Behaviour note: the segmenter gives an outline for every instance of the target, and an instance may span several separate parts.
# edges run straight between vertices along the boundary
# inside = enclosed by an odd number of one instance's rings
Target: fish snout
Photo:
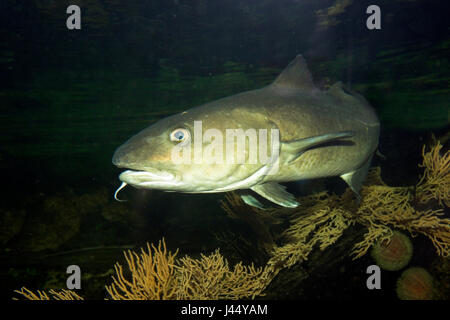
[[[128,159],[127,152],[120,147],[114,152],[112,159],[112,163],[116,166],[120,168],[122,168],[127,167],[127,163],[129,163],[129,159]]]
[[[119,152],[118,151],[114,151],[116,152],[114,153],[112,158],[112,162],[115,166],[120,167],[121,160],[121,156]]]

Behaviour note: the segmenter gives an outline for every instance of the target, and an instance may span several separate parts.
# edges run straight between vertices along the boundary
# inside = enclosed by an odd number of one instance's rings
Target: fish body
[[[365,178],[373,153],[377,150],[379,133],[379,120],[369,103],[359,94],[346,89],[339,82],[322,92],[314,84],[303,57],[298,55],[286,68],[273,83],[260,89],[245,92],[220,99],[163,119],[138,133],[117,149],[113,157],[113,162],[116,166],[128,169],[119,176],[120,180],[135,187],[192,193],[223,192],[242,189],[250,189],[266,199],[285,207],[296,207],[299,203],[278,183],[307,179],[335,176],[341,176],[357,194]],[[245,202],[258,207],[263,206],[250,192],[242,196]],[[245,135],[239,146],[239,134]]]

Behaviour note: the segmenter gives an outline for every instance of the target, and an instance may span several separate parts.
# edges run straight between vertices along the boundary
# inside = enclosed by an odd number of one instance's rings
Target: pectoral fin
[[[286,191],[286,187],[274,182],[266,183],[254,186],[250,189],[266,199],[279,205],[285,207],[294,208],[298,206],[299,204],[293,195]]]
[[[287,154],[288,164],[293,162],[299,158],[304,152],[313,147],[323,144],[332,142],[338,140],[351,137],[355,134],[351,131],[345,131],[343,132],[332,133],[316,136],[310,137],[298,140],[287,142],[282,142],[281,147],[281,154]]]

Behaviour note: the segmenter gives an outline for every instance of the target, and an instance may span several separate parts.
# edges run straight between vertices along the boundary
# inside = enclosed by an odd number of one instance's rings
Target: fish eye
[[[182,142],[186,141],[190,138],[190,134],[189,131],[183,128],[178,128],[174,130],[173,130],[170,135],[170,140],[173,141],[178,142]]]

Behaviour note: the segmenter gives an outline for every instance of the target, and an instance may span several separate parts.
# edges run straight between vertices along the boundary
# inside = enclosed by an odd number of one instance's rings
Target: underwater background
[[[114,150],[132,135],[161,118],[216,99],[269,84],[298,53],[305,57],[316,84],[323,89],[340,80],[363,94],[377,112],[381,122],[380,151],[385,157],[375,157],[372,165],[381,167],[382,179],[391,186],[413,186],[421,176],[422,147],[437,138],[449,150],[449,65],[450,47],[448,3],[436,0],[245,0],[184,0],[120,1],[83,0],[73,1],[39,0],[20,1],[2,0],[0,6],[0,163],[2,179],[0,207],[0,294],[2,299],[11,299],[20,287],[43,290],[65,288],[68,265],[78,264],[82,271],[82,295],[88,299],[103,299],[116,262],[123,261],[123,249],[136,249],[164,238],[168,249],[195,257],[220,249],[231,265],[240,262],[262,266],[267,259],[252,228],[243,219],[232,219],[221,207],[226,194],[193,195],[127,188],[119,195],[128,202],[120,203],[113,199],[121,170],[110,163]],[[295,281],[295,266],[264,293],[271,299],[397,299],[395,285],[402,271],[383,273],[383,290],[367,290],[365,268],[375,262],[369,253],[358,259],[345,258],[331,268],[309,267],[310,276],[300,283]],[[429,240],[419,235],[413,239],[414,253],[410,264],[427,269],[434,277],[443,299],[449,295],[450,264],[448,258],[439,257]],[[297,195],[306,195],[319,188],[341,194],[346,187],[339,179],[329,178],[312,185],[294,184]],[[68,30],[66,9],[71,3],[81,7],[81,30]],[[366,8],[373,3],[381,7],[381,29],[368,30]],[[450,214],[445,206],[444,218]]]

